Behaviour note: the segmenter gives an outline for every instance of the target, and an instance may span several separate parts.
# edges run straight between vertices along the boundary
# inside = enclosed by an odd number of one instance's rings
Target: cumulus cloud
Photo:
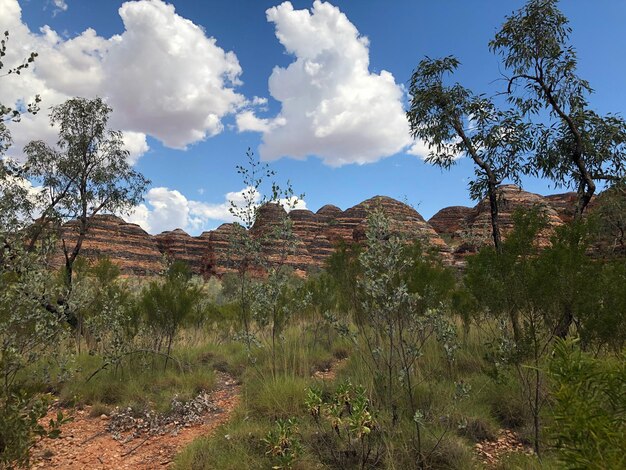
[[[173,6],[158,0],[143,0],[124,3],[118,11],[125,27],[123,32],[110,38],[100,37],[95,30],[89,29],[67,40],[48,26],[32,32],[22,20],[20,7],[17,0],[0,0],[0,31],[8,30],[11,36],[4,62],[8,65],[18,64],[33,50],[39,54],[33,66],[19,76],[4,77],[0,94],[0,102],[14,107],[17,99],[32,100],[35,94],[41,94],[43,110],[60,103],[72,96],[103,97],[113,109],[110,125],[123,130],[134,161],[149,149],[144,136],[151,135],[170,147],[181,148],[215,135],[223,130],[222,119],[246,103],[244,97],[235,91],[242,71],[235,54],[219,47],[215,38],[207,36],[202,28],[177,14]],[[26,115],[18,126],[10,125],[14,139],[13,155],[19,156],[20,149],[30,140],[41,139],[53,144],[57,134],[49,125],[47,113],[41,112],[36,116]]]
[[[231,204],[241,207],[245,207],[247,196],[252,200],[253,205],[258,205],[262,200],[262,194],[250,187],[234,192],[225,193],[223,202],[212,203],[188,199],[178,191],[163,187],[157,187],[149,190],[146,196],[146,202],[135,207],[130,214],[122,214],[129,222],[136,223],[149,233],[156,234],[168,230],[181,228],[191,234],[197,234],[204,230],[212,229],[223,223],[236,221],[236,217],[230,212]],[[295,197],[290,200],[281,200],[280,202],[286,210],[299,209],[306,209],[306,202]]]
[[[426,143],[422,141],[418,140],[413,143],[406,151],[407,154],[416,156],[423,160],[427,159],[431,151],[430,146]]]
[[[429,144],[425,142],[420,140],[416,140],[406,151],[407,154],[416,156],[423,160],[427,159],[433,150]],[[455,151],[454,145],[458,143],[460,139],[456,139],[447,144],[447,149],[451,152],[452,160],[457,160],[463,157],[463,153]]]
[[[119,11],[126,32],[109,40],[110,47],[104,61],[108,98],[118,112],[118,121],[124,126],[130,126],[154,136],[170,147],[183,148],[189,144],[220,133],[223,128],[221,119],[245,100],[231,87],[240,83],[238,78],[242,71],[234,52],[226,52],[216,44],[216,39],[207,37],[200,27],[176,14],[173,6],[158,0],[144,0],[124,3]]]
[[[60,10],[65,11],[68,9],[68,5],[67,4],[64,0],[53,0],[53,2],[56,8],[57,8]]]
[[[286,124],[286,120],[281,116],[271,119],[257,117],[253,110],[245,110],[236,115],[236,122],[239,132],[250,131],[267,133],[276,128]]]
[[[149,147],[147,143],[146,136],[144,133],[129,131],[124,131],[123,134],[123,139],[126,149],[129,153],[129,157],[128,159],[130,164],[136,163],[138,159],[148,151]]]
[[[411,143],[408,126],[403,107],[404,91],[390,72],[384,70],[379,73],[369,72],[369,42],[336,6],[316,0],[311,10],[295,10],[289,1],[267,10],[267,20],[275,24],[276,36],[288,53],[294,56],[294,61],[287,68],[275,67],[269,79],[269,90],[272,97],[281,103],[281,112],[273,119],[258,118],[248,110],[238,115],[237,122],[240,131],[256,131],[264,133],[260,153],[266,161],[286,156],[301,159],[317,154],[327,165],[338,166],[350,163],[370,163],[399,152]]]

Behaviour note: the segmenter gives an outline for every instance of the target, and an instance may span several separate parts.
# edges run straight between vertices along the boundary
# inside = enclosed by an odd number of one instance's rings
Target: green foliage
[[[247,166],[237,166],[237,172],[241,175],[245,186],[242,206],[231,202],[230,213],[241,222],[236,222],[230,238],[231,256],[238,274],[237,283],[234,287],[237,293],[237,304],[240,310],[240,323],[244,330],[237,337],[243,339],[251,356],[252,346],[264,344],[270,348],[272,360],[272,374],[276,377],[278,348],[282,338],[281,334],[294,311],[305,306],[308,299],[308,294],[297,302],[293,293],[293,278],[285,265],[286,260],[295,251],[296,239],[292,230],[292,221],[287,217],[283,217],[269,227],[258,227],[254,225],[260,210],[270,204],[285,205],[292,210],[303,196],[295,196],[290,183],[283,189],[275,182],[271,182],[271,196],[262,195],[261,190],[267,178],[272,178],[276,174],[267,165],[256,160],[252,151],[248,149],[246,155],[248,159]],[[263,282],[254,282],[248,278],[253,273],[267,276]]]
[[[447,169],[454,164],[460,154],[466,154],[472,158],[477,166],[475,179],[470,186],[473,198],[483,197],[487,192],[488,181],[497,184],[505,178],[517,179],[521,165],[519,158],[527,149],[529,144],[525,125],[519,122],[512,111],[499,111],[493,103],[482,95],[476,96],[469,90],[457,83],[450,86],[444,85],[444,77],[455,72],[460,63],[455,57],[450,56],[440,59],[422,59],[411,78],[410,93],[412,97],[410,109],[407,114],[413,137],[425,140],[430,146],[430,151],[427,161]]]
[[[350,381],[340,383],[330,396],[325,396],[321,390],[316,388],[308,388],[307,393],[306,406],[309,413],[320,430],[319,436],[320,442],[316,444],[316,450],[322,461],[330,461],[338,468],[365,468],[376,465],[381,458],[382,448],[382,435],[377,422],[365,389],[360,386],[354,386]]]
[[[0,102],[0,234],[3,244],[7,245],[13,243],[12,237],[16,232],[24,227],[25,223],[29,222],[34,202],[24,182],[24,167],[10,158],[5,158],[5,153],[12,144],[11,134],[6,124],[8,121],[19,122],[22,114],[22,110],[13,108]],[[29,68],[34,62],[38,54],[32,51],[28,57],[23,60],[21,64],[10,68],[0,76],[2,78],[10,75],[19,76],[23,70]],[[9,32],[5,31],[0,42],[0,71],[7,66],[4,62],[9,40]],[[35,115],[39,110],[40,96],[36,95],[33,102],[27,104],[26,112]]]
[[[615,181],[624,178],[626,170],[626,123],[620,116],[612,115],[601,116],[590,109],[588,98],[592,91],[590,84],[577,75],[577,54],[569,41],[571,32],[567,19],[558,8],[558,0],[529,0],[526,5],[508,17],[489,45],[490,49],[501,56],[505,66],[512,74],[508,79],[509,101],[525,116],[537,115],[543,110],[547,110],[555,122],[545,125],[538,115],[538,123],[533,126],[535,145],[525,169],[527,173],[544,176],[553,180],[558,185],[568,185],[577,189],[580,196],[576,214],[581,215],[589,203],[596,189],[596,182],[602,180]]]
[[[425,312],[431,309],[439,308],[443,305],[448,305],[456,295],[456,280],[454,272],[450,269],[443,266],[437,255],[429,253],[427,247],[418,241],[415,241],[404,248],[404,255],[411,262],[412,268],[407,274],[406,279],[407,288],[408,292],[418,296],[417,307],[418,311]]]
[[[509,368],[513,370],[518,379],[520,394],[532,419],[534,450],[539,455],[541,438],[541,412],[546,400],[544,381],[540,368],[549,345],[554,335],[549,312],[545,307],[546,298],[539,293],[543,285],[552,281],[550,273],[540,267],[545,251],[539,254],[535,240],[540,231],[545,227],[545,217],[538,207],[527,212],[519,211],[514,214],[514,230],[502,244],[499,253],[490,248],[485,248],[468,262],[465,283],[489,315],[497,318],[499,327],[490,343],[487,357],[493,368],[492,373],[495,379],[501,380]]]
[[[39,375],[36,371],[29,371],[33,364],[62,359],[51,354],[64,336],[64,322],[63,312],[51,311],[45,308],[45,299],[58,293],[54,283],[36,253],[26,253],[21,247],[16,246],[0,258],[4,261],[0,267],[0,359],[0,463],[9,467],[28,462],[30,449],[37,437],[49,435],[54,438],[58,433],[57,428],[59,423],[53,419],[48,430],[37,422],[47,413],[47,401],[29,387],[29,382]]]
[[[143,291],[139,302],[139,306],[147,324],[154,331],[155,351],[160,352],[164,339],[167,344],[166,351],[169,357],[173,341],[178,330],[187,320],[200,300],[201,290],[195,285],[191,283],[191,274],[188,267],[183,262],[174,262],[167,271],[164,282],[152,281]],[[168,357],[164,363],[167,369]]]
[[[358,280],[362,274],[362,269],[359,259],[362,252],[361,244],[340,242],[326,262],[325,269],[320,276],[320,284],[316,298],[322,300],[316,305],[322,305],[325,311],[333,311],[351,313],[358,317],[361,308],[358,293]]]
[[[551,246],[541,252],[536,262],[537,280],[535,294],[537,298],[536,304],[544,313],[547,324],[557,336],[564,337],[568,332],[567,328],[573,321],[584,331],[594,323],[602,304],[604,285],[598,284],[602,279],[602,265],[594,260],[587,254],[591,241],[588,222],[575,220],[570,224],[557,228],[551,240]]]
[[[300,457],[302,451],[302,446],[298,437],[298,431],[297,420],[293,418],[287,419],[276,419],[275,428],[269,431],[263,441],[267,447],[266,454],[270,456],[274,464],[271,468],[276,469],[292,468],[293,463]]]
[[[308,302],[309,297],[306,293],[302,296],[296,294],[295,280],[285,268],[271,269],[266,279],[262,282],[254,284],[250,290],[251,306],[252,317],[260,329],[259,337],[270,347],[272,358],[272,373],[276,375],[277,348],[282,339],[282,334],[291,317],[298,311],[304,308]],[[262,333],[265,328],[269,329],[268,338]]]
[[[626,183],[619,182],[614,184],[598,195],[597,202],[595,209],[590,216],[594,221],[596,225],[595,230],[595,235],[601,246],[601,254],[608,258],[615,256],[626,256]]]
[[[60,434],[60,426],[68,421],[60,410],[55,418],[50,419],[46,427],[39,423],[40,419],[46,415],[48,409],[49,397],[33,396],[24,391],[15,391],[10,396],[0,395],[0,467],[10,469],[28,466],[30,458],[30,450],[36,438],[57,438]]]
[[[274,378],[265,378],[264,374],[257,378],[248,377],[248,386],[246,389],[247,397],[249,401],[248,406],[251,413],[258,417],[266,417],[287,419],[287,418],[301,414],[304,409],[304,405],[305,391],[308,384],[308,378],[290,375],[281,375]]]
[[[347,326],[340,330],[352,337],[357,353],[366,365],[369,377],[378,406],[387,414],[389,432],[399,432],[400,422],[413,419],[413,430],[410,434],[411,444],[416,451],[418,467],[424,467],[426,454],[422,446],[422,419],[414,419],[421,413],[416,398],[416,385],[419,380],[420,359],[423,355],[429,338],[436,338],[449,360],[453,359],[456,343],[456,333],[453,325],[446,317],[446,297],[449,293],[443,281],[446,277],[438,266],[433,267],[403,240],[390,232],[389,221],[381,210],[374,210],[369,214],[366,235],[366,249],[358,256],[362,274],[357,281],[357,292],[361,314],[355,318],[357,329],[353,334]],[[423,277],[418,280],[413,270],[416,266]],[[390,439],[385,445],[394,447]]]
[[[613,351],[618,352],[622,350],[626,344],[626,289],[622,288],[626,285],[626,264],[621,260],[613,260],[602,264],[596,270],[597,278],[591,282],[592,286],[588,293],[589,297],[594,298],[597,302],[590,307],[580,319],[579,333],[581,337],[581,344],[588,348],[601,346],[605,345]]]
[[[582,352],[573,341],[560,341],[555,345],[554,354],[549,363],[549,375],[552,380],[554,424],[549,429],[558,450],[558,458],[566,468],[578,469],[582,468],[593,469],[624,468],[626,461],[624,446],[626,442],[626,359],[623,355],[613,359],[598,359]]]
[[[76,218],[78,222],[74,240],[63,240],[67,282],[71,286],[73,264],[79,254],[88,229],[90,218],[102,212],[121,213],[138,204],[149,181],[132,168],[128,160],[129,154],[125,149],[122,132],[108,129],[108,120],[112,109],[100,98],[91,99],[73,98],[60,105],[53,107],[50,116],[51,124],[59,128],[59,139],[54,149],[42,141],[32,141],[23,149],[27,156],[28,177],[38,180],[50,198],[40,201],[41,218],[31,238],[31,247],[44,228],[52,219],[58,222]]]
[[[464,280],[465,285],[474,296],[483,309],[487,309],[493,315],[500,318],[508,318],[516,340],[521,338],[519,315],[521,311],[527,311],[532,307],[535,284],[533,280],[533,261],[536,257],[538,250],[535,240],[540,231],[546,227],[546,219],[540,210],[535,209],[528,212],[518,211],[513,214],[514,229],[503,243],[499,252],[490,247],[485,247],[475,256],[468,258],[468,262]]]
[[[476,95],[458,83],[451,85],[445,84],[445,77],[454,73],[460,64],[455,57],[450,56],[440,59],[424,58],[412,74],[409,92],[412,97],[407,116],[412,137],[421,139],[428,144],[430,151],[426,161],[446,169],[454,165],[460,155],[468,155],[475,163],[475,178],[469,183],[470,195],[474,200],[489,196],[491,214],[492,234],[495,247],[499,248],[501,237],[498,219],[497,187],[503,180],[508,179],[518,182],[523,166],[525,154],[531,146],[529,127],[512,109],[504,111],[497,108],[491,100],[483,95]]]
[[[166,370],[153,367],[154,356],[150,350],[140,351],[133,349],[131,354],[121,357],[107,368],[102,369],[103,358],[98,355],[80,354],[75,357],[76,373],[71,380],[63,380],[56,383],[50,382],[45,385],[54,387],[59,390],[59,398],[63,404],[71,406],[87,404],[125,407],[130,406],[136,409],[155,409],[166,414],[170,409],[173,397],[177,396],[182,400],[194,399],[199,393],[213,390],[215,383],[215,374],[211,365],[204,361],[200,352],[181,347],[173,349],[172,354],[176,355],[179,361],[176,367],[170,367]],[[95,370],[100,371],[94,375]]]

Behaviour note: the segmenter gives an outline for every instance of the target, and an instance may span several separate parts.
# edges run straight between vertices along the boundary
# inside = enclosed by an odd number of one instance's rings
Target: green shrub
[[[314,448],[322,461],[333,464],[336,468],[367,468],[374,465],[381,460],[382,452],[382,435],[369,399],[364,388],[360,386],[354,386],[349,382],[345,382],[337,386],[333,394],[326,396],[320,389],[312,388],[307,389],[306,407],[318,428],[317,440],[314,444]]]
[[[277,419],[274,427],[270,430],[262,441],[266,446],[266,450],[265,454],[269,456],[274,464],[273,469],[292,468],[293,464],[298,460],[302,453],[302,445],[298,436],[298,427],[296,418],[290,418],[288,419]]]
[[[554,405],[552,415],[554,423],[550,428],[550,432],[555,442],[559,460],[568,468],[605,469],[626,468],[626,357],[622,356],[616,359],[606,358],[595,358],[580,351],[575,342],[560,341],[555,346],[554,355],[549,364],[549,371],[552,382]]]

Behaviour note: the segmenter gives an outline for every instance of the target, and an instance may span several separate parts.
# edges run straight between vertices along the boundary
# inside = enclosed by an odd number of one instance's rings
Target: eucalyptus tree
[[[505,67],[512,74],[506,77],[507,85],[506,93],[510,101],[522,115],[535,117],[538,122],[535,127],[537,136],[534,154],[526,168],[527,172],[549,178],[558,185],[576,187],[578,194],[576,212],[577,218],[583,214],[597,188],[597,182],[603,181],[614,182],[624,178],[626,171],[626,122],[619,116],[612,114],[601,116],[591,109],[588,98],[593,91],[589,83],[578,75],[577,69],[578,61],[576,51],[570,43],[571,30],[568,20],[558,8],[558,0],[529,0],[526,5],[508,17],[500,30],[489,44],[491,50],[501,56]],[[542,112],[547,112],[554,123],[542,124]]]
[[[37,114],[39,110],[40,96],[36,95],[33,101],[24,107],[12,107],[0,102],[0,233],[3,238],[3,249],[9,249],[11,244],[9,240],[9,234],[15,234],[28,219],[33,205],[33,200],[23,177],[24,168],[12,159],[4,157],[6,152],[12,144],[12,137],[7,124],[11,122],[18,122],[23,113]],[[9,32],[5,31],[0,42],[0,77],[9,80],[16,78],[33,64],[38,54],[32,51],[19,65],[6,67],[5,61],[9,39]]]
[[[38,377],[40,369],[31,367],[50,357],[59,358],[54,348],[59,344],[64,332],[62,319],[45,308],[39,300],[39,296],[54,295],[56,286],[43,267],[39,253],[26,253],[20,238],[20,231],[28,221],[33,207],[33,201],[24,174],[24,167],[5,155],[13,142],[7,123],[19,121],[24,113],[36,114],[39,109],[40,98],[37,94],[32,102],[24,106],[16,106],[0,103],[0,374],[0,468],[21,468],[29,465],[30,451],[38,437],[58,437],[64,419],[61,413],[46,426],[42,421],[48,410],[48,399],[33,389],[32,382],[43,379]],[[9,38],[9,32],[5,31],[0,42],[0,78],[7,80],[15,79],[31,66],[37,56],[37,52],[32,52],[17,65],[12,66],[5,63]]]
[[[112,109],[101,99],[72,98],[60,105],[53,107],[50,116],[51,124],[59,127],[59,139],[55,148],[42,141],[31,141],[24,149],[27,156],[28,176],[40,182],[48,199],[42,211],[42,227],[49,218],[63,222],[72,219],[77,219],[77,230],[72,237],[63,237],[61,241],[65,259],[66,279],[67,287],[71,290],[73,265],[80,252],[89,228],[91,218],[100,213],[119,213],[129,209],[140,202],[146,187],[149,182],[128,163],[129,154],[124,145],[122,132],[108,129],[108,120]]]
[[[469,188],[472,199],[489,198],[492,232],[495,247],[498,251],[502,243],[498,219],[498,186],[503,180],[508,179],[518,182],[525,154],[530,146],[528,127],[513,110],[499,110],[492,101],[483,95],[477,95],[459,83],[447,84],[446,77],[454,73],[460,64],[457,58],[450,56],[439,59],[424,58],[412,74],[409,91],[412,97],[407,116],[409,122],[411,135],[426,142],[431,150],[425,161],[449,170],[463,154],[470,157],[475,165],[475,177],[470,183]]]

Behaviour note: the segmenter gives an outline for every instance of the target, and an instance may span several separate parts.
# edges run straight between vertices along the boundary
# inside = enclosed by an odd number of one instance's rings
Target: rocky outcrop
[[[334,247],[327,235],[327,229],[329,221],[333,220],[337,212],[326,214],[314,213],[308,210],[299,210],[290,211],[289,216],[292,223],[292,230],[295,236],[302,241],[311,259],[311,266],[317,268],[321,268],[328,257],[332,254]],[[327,208],[331,206],[323,206]],[[341,213],[339,209],[334,206],[337,209]]]
[[[437,253],[445,263],[462,267],[466,256],[477,251],[480,246],[491,243],[490,209],[486,198],[474,207],[455,206],[442,209],[427,222],[417,211],[408,205],[388,197],[376,196],[343,211],[335,205],[325,205],[315,213],[308,210],[292,210],[289,214],[278,204],[267,204],[259,208],[256,220],[249,232],[234,224],[224,224],[216,229],[194,237],[179,229],[151,236],[137,225],[125,223],[122,219],[109,215],[100,215],[92,219],[88,235],[83,245],[82,256],[92,259],[105,256],[120,266],[125,274],[154,276],[164,269],[166,259],[185,261],[194,273],[205,276],[219,276],[236,271],[243,261],[241,253],[233,239],[251,237],[261,244],[265,257],[272,263],[279,263],[293,268],[296,273],[304,275],[322,267],[338,243],[362,243],[365,239],[368,213],[378,208],[388,216],[391,230],[407,238],[420,240],[424,246]],[[501,230],[504,237],[513,229],[513,214],[516,209],[538,207],[548,219],[548,229],[541,233],[537,242],[541,245],[547,245],[553,228],[572,218],[576,201],[576,193],[559,194],[545,197],[525,191],[514,185],[502,185],[499,193]],[[62,227],[62,236],[70,244],[76,238],[77,222],[69,222]],[[288,240],[280,234],[286,224],[291,226],[292,238]],[[54,258],[54,265],[63,266],[63,256],[60,248]]]
[[[164,232],[154,237],[159,249],[168,259],[185,262],[189,267],[191,271],[197,274],[203,274],[206,270],[204,257],[208,249],[209,241],[206,237],[192,237],[184,231],[180,229],[175,229],[177,230]]]
[[[246,237],[249,235],[239,227],[231,223],[227,223],[219,226],[216,230],[205,232],[200,237],[208,240],[208,247],[207,251],[203,256],[204,261],[203,274],[206,276],[221,276],[228,273],[233,273],[237,271],[238,262],[241,260],[241,256],[234,248],[232,241],[236,237]]]
[[[561,220],[566,223],[570,222],[574,218],[578,197],[577,193],[573,192],[569,192],[565,193],[545,196],[544,198],[551,207],[556,210],[557,213]]]
[[[383,196],[375,196],[343,212],[335,219],[335,223],[330,225],[328,231],[330,241],[338,240],[358,242],[364,241],[367,228],[367,219],[369,212],[378,209],[388,217],[391,231],[410,239],[421,241],[425,246],[438,252],[445,261],[450,257],[450,248],[437,233],[424,219],[417,211],[410,206],[394,199]]]
[[[543,196],[525,191],[515,185],[503,185],[498,188],[499,223],[503,238],[512,231],[514,224],[513,216],[516,210],[521,209],[537,209],[541,211],[546,218],[548,229],[540,234],[539,245],[546,245],[554,227],[561,225],[563,222],[560,218],[556,210],[552,208]],[[475,207],[477,215],[470,222],[468,229],[476,238],[483,238],[487,240],[491,238],[491,221],[489,201],[486,197]]]
[[[458,267],[463,268],[467,256],[476,252],[481,246],[493,244],[490,206],[488,198],[484,198],[473,208],[447,208],[442,210],[431,219],[433,225],[440,228],[442,234],[447,235],[453,248],[454,264]],[[514,229],[514,212],[519,209],[538,209],[545,215],[547,223],[547,228],[539,233],[537,240],[538,246],[548,246],[554,228],[562,224],[563,220],[559,217],[559,213],[552,207],[546,197],[525,191],[515,185],[503,185],[498,188],[499,226],[503,239]],[[562,209],[565,210],[565,202]]]
[[[255,222],[250,231],[250,236],[260,242],[264,261],[269,266],[289,266],[299,275],[304,276],[314,263],[312,258],[303,239],[292,229],[293,223],[284,208],[276,203],[267,203],[257,210]]]
[[[428,222],[437,233],[450,245],[458,244],[461,240],[463,232],[477,215],[477,209],[464,206],[453,206],[442,209],[435,214]]]
[[[326,222],[335,219],[343,212],[340,208],[332,204],[328,204],[321,207],[316,213],[319,219]]]
[[[111,260],[120,267],[122,273],[139,276],[153,276],[163,272],[165,265],[162,254],[155,239],[136,224],[127,223],[120,218],[112,215],[96,215],[89,222],[88,235],[82,243],[81,256],[93,260],[105,257]],[[63,266],[65,262],[62,248],[63,242],[70,251],[73,247],[78,236],[78,222],[70,221],[62,226],[59,235],[58,248],[50,261],[53,266]]]

